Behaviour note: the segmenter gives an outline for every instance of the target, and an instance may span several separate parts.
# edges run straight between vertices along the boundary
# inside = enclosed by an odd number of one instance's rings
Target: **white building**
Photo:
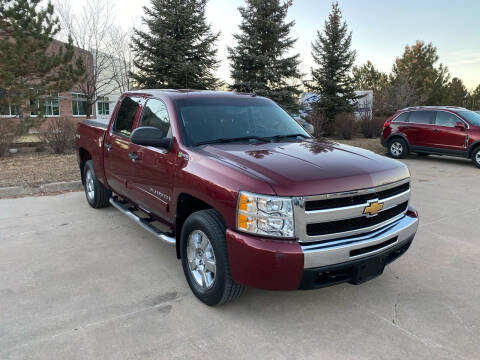
[[[373,90],[367,90],[365,91],[355,91],[356,96],[357,95],[362,97],[357,100],[357,108],[354,114],[357,119],[364,115],[372,116],[373,98]],[[313,93],[306,92],[301,95],[301,104],[305,106],[304,113],[310,113],[312,110],[311,104],[316,102],[320,99],[320,95]]]

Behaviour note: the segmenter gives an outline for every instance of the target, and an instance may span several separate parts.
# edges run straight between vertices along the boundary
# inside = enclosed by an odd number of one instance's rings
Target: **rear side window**
[[[394,122],[408,122],[409,114],[408,112],[403,112],[405,113],[402,113],[397,117],[394,119]]]
[[[161,100],[154,99],[150,99],[145,105],[141,121],[139,126],[148,127],[154,127],[162,130],[163,137],[167,137],[170,136],[170,122],[166,106]]]
[[[455,115],[451,113],[444,111],[437,111],[436,114],[435,125],[442,126],[451,127],[455,127],[455,124],[461,120]]]
[[[412,111],[410,114],[409,118],[409,122],[411,123],[426,124],[433,124],[433,115],[436,113],[432,111]]]
[[[130,137],[133,126],[134,119],[137,112],[140,106],[140,102],[141,98],[137,97],[125,97],[122,102],[118,111],[114,125],[113,130],[115,133],[129,137]]]

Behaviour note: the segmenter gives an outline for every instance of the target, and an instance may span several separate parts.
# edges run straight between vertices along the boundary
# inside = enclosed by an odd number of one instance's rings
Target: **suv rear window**
[[[394,119],[394,122],[408,122],[409,120],[408,121],[409,113],[407,112],[403,112],[405,113],[402,113],[397,117]]]
[[[432,124],[433,122],[435,112],[433,111],[412,111],[410,114],[409,118],[409,122],[411,123],[426,124]]]

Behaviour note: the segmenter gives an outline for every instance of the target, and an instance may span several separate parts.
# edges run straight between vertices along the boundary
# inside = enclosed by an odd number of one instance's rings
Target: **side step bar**
[[[111,197],[109,201],[111,205],[120,211],[125,215],[134,221],[157,238],[167,243],[172,244],[176,244],[176,239],[161,231],[150,223],[154,220],[150,219],[144,219],[136,215],[130,208],[127,203],[123,203],[115,197]]]

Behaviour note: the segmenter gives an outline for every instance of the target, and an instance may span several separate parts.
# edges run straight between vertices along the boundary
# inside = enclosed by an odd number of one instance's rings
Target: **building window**
[[[108,97],[100,97],[97,102],[98,113],[99,117],[101,115],[110,115],[110,109],[109,105],[110,105]]]
[[[18,115],[18,107],[17,105],[3,104],[0,103],[0,117],[13,117],[17,115]]]
[[[60,114],[59,99],[58,95],[55,97],[49,97],[45,99],[30,100],[31,110],[31,115],[34,116],[39,115],[40,113],[44,116],[48,117],[59,116]]]
[[[72,115],[75,116],[86,116],[87,114],[87,99],[85,94],[72,93]]]

